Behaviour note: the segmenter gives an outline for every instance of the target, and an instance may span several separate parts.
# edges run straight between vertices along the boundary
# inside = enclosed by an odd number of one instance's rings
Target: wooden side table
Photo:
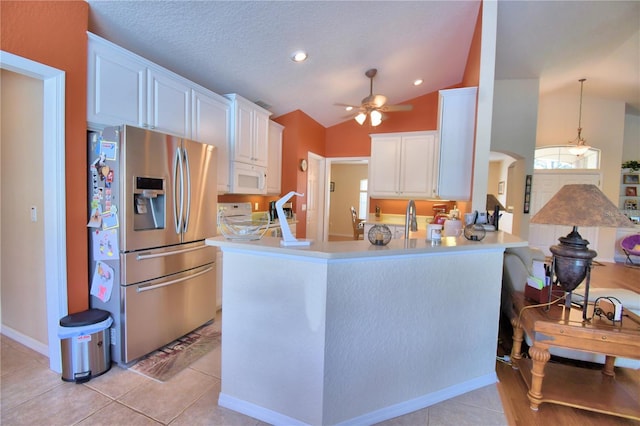
[[[632,313],[625,311],[622,322],[614,323],[604,318],[595,317],[589,322],[583,323],[581,309],[568,309],[563,306],[555,305],[547,311],[540,307],[526,307],[531,305],[521,292],[516,292],[511,299],[517,316],[511,319],[514,329],[513,344],[511,356],[513,367],[519,370],[529,389],[528,393],[531,409],[537,410],[541,403],[546,402],[570,406],[632,419],[640,420],[640,397],[637,390],[626,384],[616,381],[614,371],[615,357],[640,359],[640,318]],[[602,371],[555,363],[546,363],[550,360],[549,346],[607,355],[606,362]],[[533,342],[529,352],[531,360],[522,358],[521,347],[525,330]]]

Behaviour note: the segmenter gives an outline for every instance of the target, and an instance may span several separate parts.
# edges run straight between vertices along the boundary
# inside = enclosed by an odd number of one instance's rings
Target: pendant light
[[[580,93],[579,120],[577,132],[577,136],[573,141],[569,141],[570,147],[569,145],[568,151],[572,154],[577,156],[581,156],[585,154],[591,147],[586,144],[586,140],[581,136],[582,127],[581,126],[582,102],[583,92],[583,83],[587,80],[583,78],[579,80],[581,86]]]

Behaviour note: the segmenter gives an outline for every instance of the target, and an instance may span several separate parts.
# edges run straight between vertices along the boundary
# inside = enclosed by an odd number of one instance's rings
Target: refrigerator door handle
[[[173,171],[174,193],[173,201],[174,213],[174,221],[176,234],[180,234],[182,229],[183,223],[182,224],[184,203],[183,198],[184,198],[183,183],[183,168],[182,153],[180,148],[177,148],[174,158]],[[180,178],[180,182],[178,186],[178,176]],[[175,201],[179,198],[179,202]],[[179,190],[178,194],[175,193]]]
[[[136,260],[144,260],[164,257],[171,256],[204,249],[208,248],[210,246],[204,245],[178,250],[169,251],[158,253],[149,254],[143,253],[136,255]]]
[[[164,282],[158,284],[146,285],[141,285],[136,288],[138,293],[149,291],[168,286],[192,279],[201,275],[203,275],[213,270],[213,265],[203,270],[194,274],[184,277]]]
[[[184,159],[186,170],[186,178],[187,186],[186,193],[187,197],[186,204],[186,210],[184,218],[184,223],[183,232],[187,232],[188,228],[190,215],[191,195],[190,165],[189,160],[188,153],[186,149],[184,149]]]

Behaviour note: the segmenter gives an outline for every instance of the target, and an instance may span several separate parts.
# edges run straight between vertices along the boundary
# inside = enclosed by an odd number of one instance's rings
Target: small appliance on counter
[[[447,204],[434,204],[433,207],[434,216],[431,222],[433,224],[438,224],[443,225],[444,223],[449,217],[446,213]]]
[[[282,206],[283,211],[287,219],[293,219],[293,209],[291,201],[286,203],[285,202]]]

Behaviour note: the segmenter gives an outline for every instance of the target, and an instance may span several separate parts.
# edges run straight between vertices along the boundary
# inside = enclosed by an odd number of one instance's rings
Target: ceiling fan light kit
[[[352,105],[336,104],[338,105],[345,106],[347,111],[350,111],[356,108],[358,108],[357,114],[353,117],[358,124],[362,126],[365,122],[368,115],[369,117],[371,126],[376,127],[382,123],[383,116],[382,112],[405,111],[410,111],[413,107],[410,105],[385,105],[387,100],[386,96],[378,94],[373,94],[373,79],[377,73],[377,69],[373,68],[365,71],[365,76],[370,79],[370,94],[362,100],[359,108]]]

